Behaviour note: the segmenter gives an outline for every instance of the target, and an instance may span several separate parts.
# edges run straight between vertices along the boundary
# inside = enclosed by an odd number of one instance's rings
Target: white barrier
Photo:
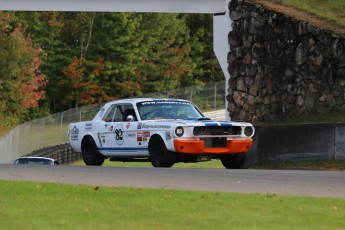
[[[221,109],[223,110],[218,110],[207,112],[202,113],[207,117],[212,119],[213,120],[224,121],[227,119],[225,118],[226,114],[225,109]]]

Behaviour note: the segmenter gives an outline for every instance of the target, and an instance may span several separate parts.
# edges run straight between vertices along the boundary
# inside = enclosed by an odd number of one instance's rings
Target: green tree
[[[141,18],[138,14],[130,13],[100,13],[96,15],[95,22],[96,26],[89,47],[89,54],[87,59],[90,63],[91,59],[95,61],[102,57],[104,61],[104,68],[100,75],[100,79],[99,83],[103,88],[106,95],[116,98],[121,98],[133,95],[137,92],[140,92],[140,86],[135,78],[135,71],[140,60],[141,53],[140,46],[140,40],[137,39],[138,28],[140,24]]]
[[[196,65],[196,70],[195,74],[196,78],[202,82],[207,82],[224,80],[224,74],[223,74],[217,59],[214,53],[213,46],[213,16],[209,14],[188,14],[186,20],[190,33],[191,38],[190,40],[190,44],[192,48],[191,52],[191,56],[194,61]]]
[[[166,92],[180,86],[186,86],[193,84],[194,64],[189,55],[191,48],[189,44],[189,36],[188,29],[185,22],[185,18],[177,14],[143,14],[144,18],[140,31],[141,39],[146,49],[143,57],[143,61],[139,67],[138,72],[140,76],[145,76],[142,83],[144,87],[144,93],[155,92],[168,93]],[[186,84],[181,84],[182,82]]]
[[[119,98],[134,96],[149,92],[165,92],[171,89],[178,87],[182,81],[189,84],[193,84],[193,75],[194,65],[189,55],[191,49],[189,45],[189,35],[184,18],[177,14],[156,14],[144,13],[140,14],[130,13],[103,13],[96,16],[95,23],[97,27],[93,33],[92,41],[90,45],[91,52],[93,57],[102,56],[105,61],[105,68],[102,74],[100,83],[105,89],[108,95]]]

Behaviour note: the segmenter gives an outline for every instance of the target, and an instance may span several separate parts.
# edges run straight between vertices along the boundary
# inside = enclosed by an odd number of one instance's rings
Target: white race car
[[[58,161],[54,160],[55,159],[45,157],[27,156],[28,157],[23,157],[17,158],[14,162],[14,164],[35,164],[52,165],[59,165]]]
[[[81,152],[86,165],[102,165],[106,157],[113,161],[150,161],[154,167],[170,167],[179,162],[196,162],[214,159],[220,159],[226,169],[241,168],[245,161],[246,153],[252,147],[254,131],[253,125],[245,122],[237,122],[215,121],[206,118],[192,102],[179,99],[155,99],[142,98],[138,99],[127,99],[109,102],[105,104],[91,121],[73,123],[69,124],[68,133],[69,143],[76,152]]]

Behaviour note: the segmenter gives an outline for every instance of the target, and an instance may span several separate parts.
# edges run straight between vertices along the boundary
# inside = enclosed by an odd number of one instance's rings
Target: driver
[[[176,109],[169,107],[161,107],[157,113],[156,112],[155,119],[176,119],[176,114],[177,116]]]

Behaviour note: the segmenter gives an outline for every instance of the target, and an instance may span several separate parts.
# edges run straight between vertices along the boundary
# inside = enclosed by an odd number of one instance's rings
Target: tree
[[[39,57],[40,53],[40,49],[34,46],[30,38],[24,35],[23,28],[19,25],[14,23],[14,13],[8,12],[0,12],[0,93],[0,116],[11,117],[0,124],[7,126],[11,125],[20,121],[21,115],[26,113],[32,109],[38,108],[40,102],[44,97],[44,89],[46,82],[44,75],[41,74],[40,69],[40,61]]]
[[[51,12],[17,12],[15,22],[24,26],[26,32],[41,49],[42,63],[41,67],[42,73],[49,81],[46,87],[46,97],[50,104],[53,112],[60,111],[92,101],[105,101],[111,99],[139,96],[145,93],[157,92],[165,94],[178,87],[197,85],[201,86],[204,82],[223,79],[218,63],[213,54],[212,37],[212,16],[195,14],[119,13]],[[83,72],[82,82],[89,85],[76,85],[76,70]],[[71,95],[80,91],[85,97],[76,99]],[[71,89],[64,94],[60,93],[66,88]],[[73,65],[77,62],[81,62],[79,66]],[[86,92],[91,93],[88,98]]]
[[[97,15],[95,22],[96,25],[89,49],[90,56],[96,57],[100,56],[104,58],[105,67],[100,77],[100,83],[108,95],[119,98],[130,97],[149,92],[164,92],[179,86],[182,79],[190,79],[183,82],[193,85],[193,72],[194,66],[192,61],[189,56],[190,48],[188,44],[189,38],[188,30],[185,23],[185,19],[177,14],[156,14],[144,13],[140,14],[128,13],[102,13]]]
[[[116,98],[109,98],[104,92],[102,88],[98,86],[98,79],[97,79],[100,74],[100,72],[103,68],[103,59],[99,60],[96,68],[89,74],[86,70],[87,63],[83,57],[73,57],[70,64],[63,72],[67,77],[60,81],[61,88],[68,89],[68,93],[66,93],[66,99],[69,100],[73,107],[79,107],[80,105],[84,105],[97,103],[101,103],[105,101],[114,99]]]
[[[138,69],[139,76],[145,76],[142,83],[144,87],[144,93],[153,92],[157,92],[166,93],[170,90],[180,86],[187,86],[194,83],[193,79],[194,67],[193,62],[189,55],[191,48],[188,43],[190,38],[188,33],[188,29],[185,23],[185,19],[177,14],[143,14],[144,19],[140,28],[142,39],[142,43],[145,44],[146,48],[144,55]],[[151,25],[155,25],[153,30]],[[186,84],[181,84],[182,82]]]
[[[35,52],[32,53],[33,57],[32,62],[30,68],[26,68],[24,74],[28,76],[26,77],[24,76],[22,81],[21,88],[22,99],[20,104],[22,108],[26,109],[37,108],[39,105],[39,101],[44,99],[45,97],[45,90],[44,88],[47,84],[47,79],[46,81],[44,74],[43,76],[40,70],[40,61],[39,56],[41,52],[41,48],[37,48]]]
[[[57,12],[16,12],[16,24],[23,24],[23,27],[26,28],[26,35],[32,37],[33,42],[42,49],[41,56],[42,63],[41,70],[48,80],[49,81],[46,87],[46,97],[50,104],[51,110],[54,112],[67,108],[62,104],[65,100],[63,95],[61,95],[61,90],[58,85],[63,76],[63,70],[69,63],[70,59],[74,56],[73,49],[72,50],[67,46],[62,38],[62,30],[65,25],[65,13]]]
[[[223,74],[217,59],[214,53],[213,46],[213,16],[208,14],[188,14],[186,17],[186,22],[190,31],[190,44],[192,48],[191,53],[191,57],[196,65],[196,70],[195,75],[197,79],[203,82],[207,82],[224,80],[224,74]]]

